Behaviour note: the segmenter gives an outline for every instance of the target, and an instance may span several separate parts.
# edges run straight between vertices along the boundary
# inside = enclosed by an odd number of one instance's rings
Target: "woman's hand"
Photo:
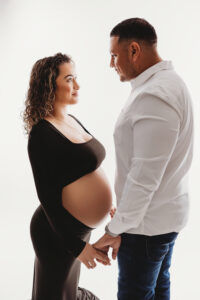
[[[106,254],[105,254],[101,251],[94,248],[91,244],[87,243],[86,244],[86,245],[80,254],[77,258],[78,259],[83,263],[85,264],[85,265],[88,269],[92,268],[92,269],[96,267],[96,263],[95,263],[94,259],[96,259],[100,261],[104,264],[106,265],[110,265],[110,260]]]
[[[112,206],[110,211],[110,215],[112,219],[116,211],[116,208],[113,206]]]

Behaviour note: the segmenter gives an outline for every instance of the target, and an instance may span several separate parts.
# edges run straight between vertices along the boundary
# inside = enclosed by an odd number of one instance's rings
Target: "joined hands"
[[[108,256],[108,252],[110,247],[113,248],[112,253],[112,259],[116,259],[119,249],[121,242],[121,237],[120,235],[116,237],[110,236],[109,234],[105,233],[98,241],[91,245],[91,244],[87,243],[83,250],[77,258],[83,263],[85,264],[85,265],[88,269],[92,269],[96,267],[96,264],[95,260],[104,265],[111,265],[110,260]],[[111,218],[114,216],[116,209],[115,207],[111,207],[110,214]]]
[[[96,243],[92,244],[86,243],[86,245],[81,253],[77,258],[83,263],[85,264],[85,265],[88,269],[92,269],[96,267],[95,259],[100,263],[101,263],[106,266],[107,265],[111,265],[110,260],[108,256],[108,252],[110,247],[113,248],[112,255],[112,259],[116,259],[117,255],[121,242],[121,236],[113,237],[107,234],[104,234]]]

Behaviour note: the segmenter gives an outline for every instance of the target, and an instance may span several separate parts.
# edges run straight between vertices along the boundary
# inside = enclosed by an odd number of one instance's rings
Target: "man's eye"
[[[68,78],[67,81],[68,82],[72,81],[72,78]]]

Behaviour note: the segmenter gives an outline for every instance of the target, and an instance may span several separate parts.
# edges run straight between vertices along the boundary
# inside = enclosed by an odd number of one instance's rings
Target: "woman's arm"
[[[71,222],[70,215],[62,205],[62,190],[53,182],[53,178],[55,178],[55,174],[51,173],[55,171],[53,167],[56,154],[51,153],[53,150],[47,147],[51,145],[46,145],[45,141],[42,137],[40,130],[38,130],[33,132],[29,139],[28,148],[28,152],[33,174],[37,192],[38,197],[44,210],[46,216],[53,230],[61,239],[67,251],[74,255],[76,258],[81,252],[87,243],[81,239],[77,238],[71,231]],[[74,230],[77,228],[73,228]]]
[[[45,131],[41,128],[39,128],[30,134],[28,145],[28,152],[33,174],[37,192],[37,194],[49,223],[55,233],[59,236],[63,243],[64,248],[83,263],[89,268],[94,268],[96,265],[94,261],[95,258],[99,258],[107,264],[110,264],[109,258],[102,252],[96,249],[84,241],[80,238],[76,236],[76,230],[79,231],[79,221],[74,218],[62,205],[62,189],[58,183],[59,181],[59,174],[60,164],[63,162],[58,157],[61,151],[58,141],[54,141],[56,145],[51,145],[53,137],[49,131]],[[73,232],[72,229],[72,223],[73,225]]]

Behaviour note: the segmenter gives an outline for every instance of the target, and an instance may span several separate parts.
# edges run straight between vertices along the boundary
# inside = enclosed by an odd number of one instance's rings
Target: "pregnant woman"
[[[83,126],[79,120],[72,115],[67,113],[68,105],[77,103],[79,86],[76,80],[75,67],[71,58],[58,52],[56,55],[38,60],[32,69],[23,118],[28,136],[28,153],[40,204],[33,215],[30,226],[31,237],[36,256],[35,256],[32,300],[54,300],[99,299],[89,291],[78,287],[81,261],[88,269],[96,266],[95,259],[104,264],[111,264],[106,254],[94,248],[89,242],[91,231],[101,223],[111,210],[112,199],[110,186],[104,173],[100,166],[105,156],[105,150],[102,144]]]

